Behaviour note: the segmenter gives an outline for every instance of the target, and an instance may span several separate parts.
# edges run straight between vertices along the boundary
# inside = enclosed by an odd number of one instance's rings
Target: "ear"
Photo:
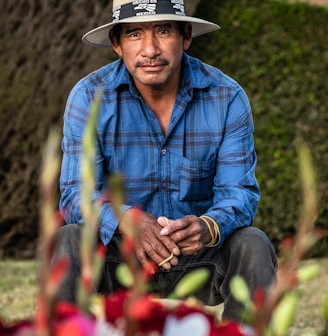
[[[184,51],[188,50],[191,44],[192,40],[192,27],[191,23],[186,23],[184,30],[183,39],[183,45]]]

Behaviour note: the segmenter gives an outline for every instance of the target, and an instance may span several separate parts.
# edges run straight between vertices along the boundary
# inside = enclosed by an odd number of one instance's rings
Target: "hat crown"
[[[114,22],[134,17],[137,17],[149,15],[167,14],[180,15],[185,16],[184,1],[182,0],[137,0],[131,1],[117,0],[113,0],[113,22]]]

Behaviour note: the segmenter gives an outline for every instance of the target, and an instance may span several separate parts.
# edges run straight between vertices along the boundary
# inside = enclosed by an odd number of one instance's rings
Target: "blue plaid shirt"
[[[155,116],[139,94],[124,64],[119,60],[105,66],[85,77],[76,84],[69,96],[64,117],[63,157],[60,184],[61,191],[60,208],[67,223],[83,223],[80,208],[80,177],[82,142],[84,131],[88,118],[90,105],[97,89],[103,88],[103,99],[97,126],[96,187],[95,199],[101,199],[106,175],[112,173],[123,173],[126,195],[126,204],[122,206],[124,212],[135,205],[156,216],[165,216],[171,219],[177,219],[189,214],[210,216],[218,223],[221,235],[221,244],[235,229],[252,224],[259,199],[259,189],[255,176],[256,158],[253,139],[253,123],[250,105],[245,92],[236,82],[219,70],[196,59],[184,54],[181,83],[166,136],[165,137]],[[119,223],[108,200],[102,203],[100,218],[100,235],[105,245],[110,241]]]

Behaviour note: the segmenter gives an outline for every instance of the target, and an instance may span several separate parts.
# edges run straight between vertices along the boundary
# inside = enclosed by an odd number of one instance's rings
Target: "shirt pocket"
[[[216,171],[216,157],[214,156],[208,161],[193,161],[188,159],[184,157],[181,160],[179,180],[179,184],[180,188],[179,193],[179,201],[199,201],[208,199],[213,196],[213,187],[214,179]]]

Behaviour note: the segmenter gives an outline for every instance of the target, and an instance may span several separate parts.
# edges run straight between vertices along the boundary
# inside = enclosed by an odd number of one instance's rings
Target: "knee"
[[[270,260],[276,265],[276,256],[275,251],[272,244],[265,233],[259,229],[254,227],[246,227],[236,231],[232,236],[232,244],[234,251],[239,251],[239,254],[247,256],[249,259],[249,261],[254,260]]]
[[[80,225],[76,224],[70,224],[60,227],[57,231],[55,237],[55,250],[57,254],[64,254],[71,255],[77,253],[79,253],[80,249],[80,233],[81,229]]]
[[[80,225],[78,224],[66,224],[68,225],[64,225],[59,228],[56,233],[56,238],[57,240],[61,240],[68,239],[68,240],[75,239],[80,236]]]

